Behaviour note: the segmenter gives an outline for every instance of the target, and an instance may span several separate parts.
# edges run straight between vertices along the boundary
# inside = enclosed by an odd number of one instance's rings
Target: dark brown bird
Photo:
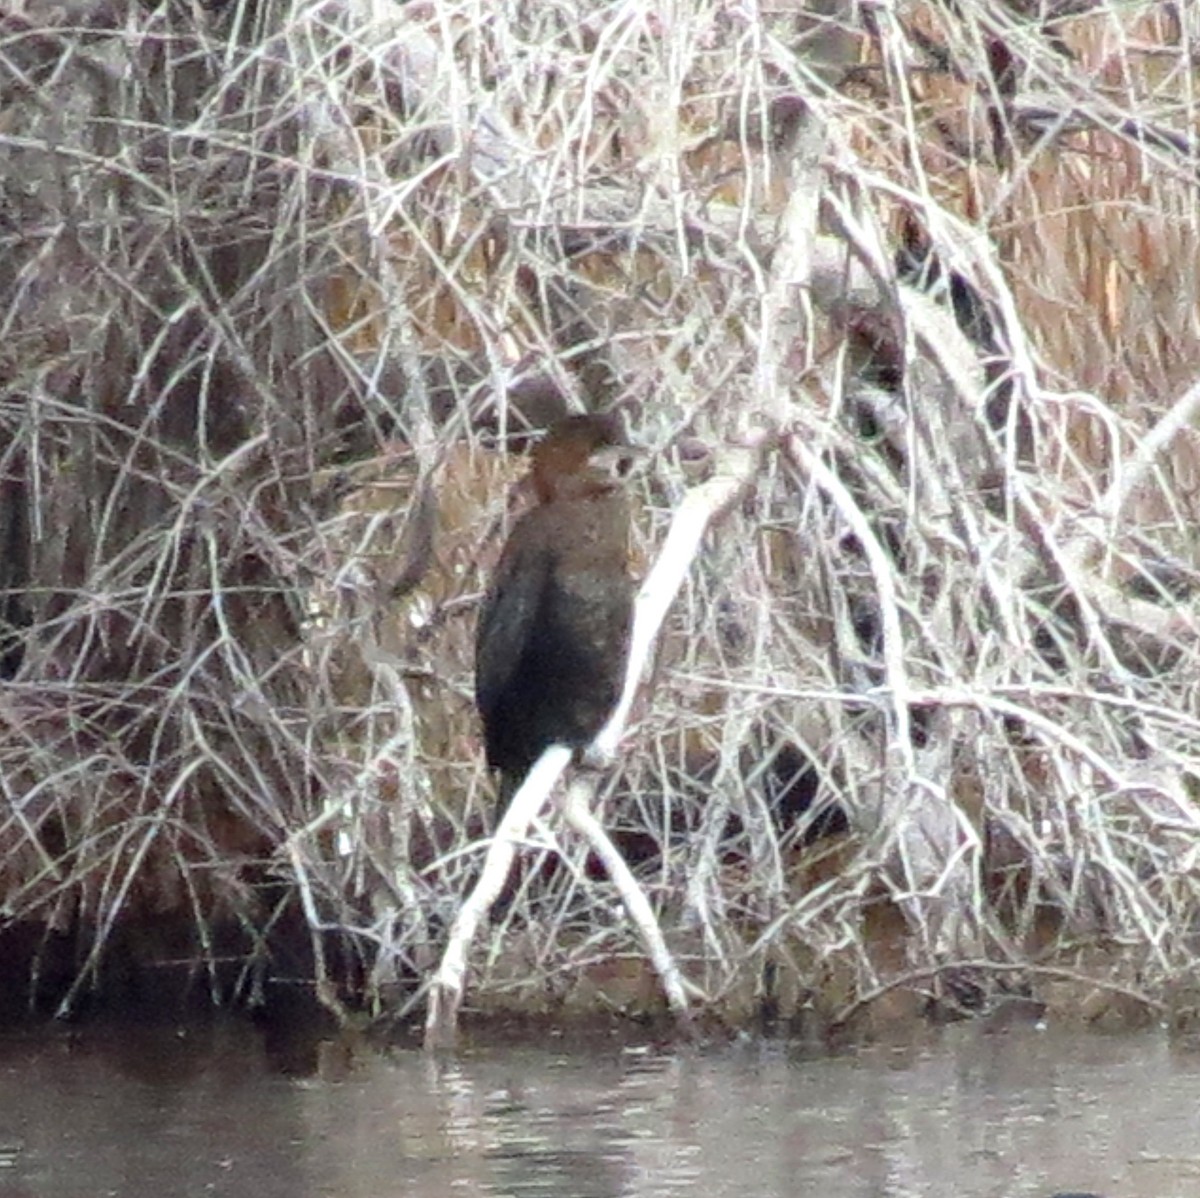
[[[613,416],[585,415],[561,420],[533,451],[531,478],[537,502],[515,525],[502,552],[480,616],[476,639],[476,701],[483,723],[488,765],[499,772],[502,811],[544,749],[554,744],[585,748],[602,728],[621,694],[628,651],[634,591],[629,569],[630,510],[625,477],[634,456]]]

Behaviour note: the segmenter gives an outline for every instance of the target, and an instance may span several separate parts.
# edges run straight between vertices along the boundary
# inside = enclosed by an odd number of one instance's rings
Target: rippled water
[[[1200,1194],[1200,1057],[1174,1054],[1156,1034],[1133,1038],[1017,1030],[988,1034],[966,1024],[940,1033],[920,1046],[867,1048],[835,1057],[805,1058],[779,1043],[667,1054],[605,1041],[495,1047],[436,1064],[415,1051],[344,1053],[329,1045],[319,1074],[303,1079],[273,1071],[255,1034],[241,1027],[165,1032],[22,1037],[0,1040],[0,1196],[162,1198],[167,1196],[451,1198],[455,1195],[553,1195],[557,1198],[744,1198],[824,1198],[1004,1198],[1092,1190],[1112,1198],[1197,1198]]]

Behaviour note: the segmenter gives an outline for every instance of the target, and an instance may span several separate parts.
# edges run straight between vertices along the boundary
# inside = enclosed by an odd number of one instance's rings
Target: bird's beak
[[[606,446],[593,451],[588,462],[594,469],[616,481],[623,481],[629,478],[645,463],[649,456],[648,452],[641,447],[624,445],[626,446]]]

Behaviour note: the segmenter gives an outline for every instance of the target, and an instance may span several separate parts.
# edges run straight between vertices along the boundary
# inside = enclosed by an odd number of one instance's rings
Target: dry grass
[[[765,423],[778,435],[743,503],[714,532],[668,625],[652,695],[601,795],[694,982],[729,1011],[822,995],[830,1011],[911,968],[923,979],[966,961],[981,978],[1050,962],[1155,994],[1193,969],[1197,901],[1196,524],[1195,362],[1200,359],[1197,57],[1200,33],[1189,6],[1098,2],[1042,26],[1002,3],[900,5],[857,25],[851,3],[738,6],[696,0],[665,10],[563,3],[167,7],[45,6],[0,13],[0,313],[0,646],[8,679],[0,700],[0,916],[76,936],[73,982],[90,982],[114,927],[169,915],[191,927],[190,958],[254,999],[244,961],[264,952],[290,894],[305,914],[327,1000],[362,981],[322,957],[330,935],[360,947],[368,1001],[407,1014],[463,890],[477,871],[491,801],[471,709],[470,649],[476,602],[501,539],[518,464],[491,436],[567,405],[620,405],[659,458],[642,495],[640,557],[651,559],[683,491],[703,472],[677,437],[718,444]],[[575,844],[552,820],[476,978],[476,992],[520,1003],[583,1001],[638,945]],[[944,302],[896,279],[894,251],[916,229],[989,306],[999,364],[987,373]],[[822,860],[771,809],[800,754],[856,832]],[[1008,451],[998,450],[981,413],[1000,378],[1014,394]],[[872,913],[890,902],[901,915],[902,961],[881,948]],[[217,969],[221,922],[247,929],[234,972]],[[1097,963],[1096,944],[1121,947],[1120,977]]]

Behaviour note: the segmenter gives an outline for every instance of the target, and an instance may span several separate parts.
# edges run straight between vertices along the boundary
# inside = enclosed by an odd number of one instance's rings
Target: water
[[[452,1198],[456,1195],[575,1198],[783,1198],[1018,1198],[1089,1189],[1110,1198],[1196,1198],[1200,1193],[1200,1057],[1173,1053],[1159,1035],[1120,1038],[1019,1029],[989,1034],[967,1024],[936,1033],[919,1046],[870,1048],[813,1060],[776,1043],[670,1054],[608,1042],[546,1041],[538,1047],[496,1046],[437,1064],[416,1052],[324,1049],[320,1071],[305,1079],[273,1069],[256,1035],[240,1026],[173,1032],[50,1034],[0,1039],[0,1198],[152,1198],[223,1195],[233,1198]]]

